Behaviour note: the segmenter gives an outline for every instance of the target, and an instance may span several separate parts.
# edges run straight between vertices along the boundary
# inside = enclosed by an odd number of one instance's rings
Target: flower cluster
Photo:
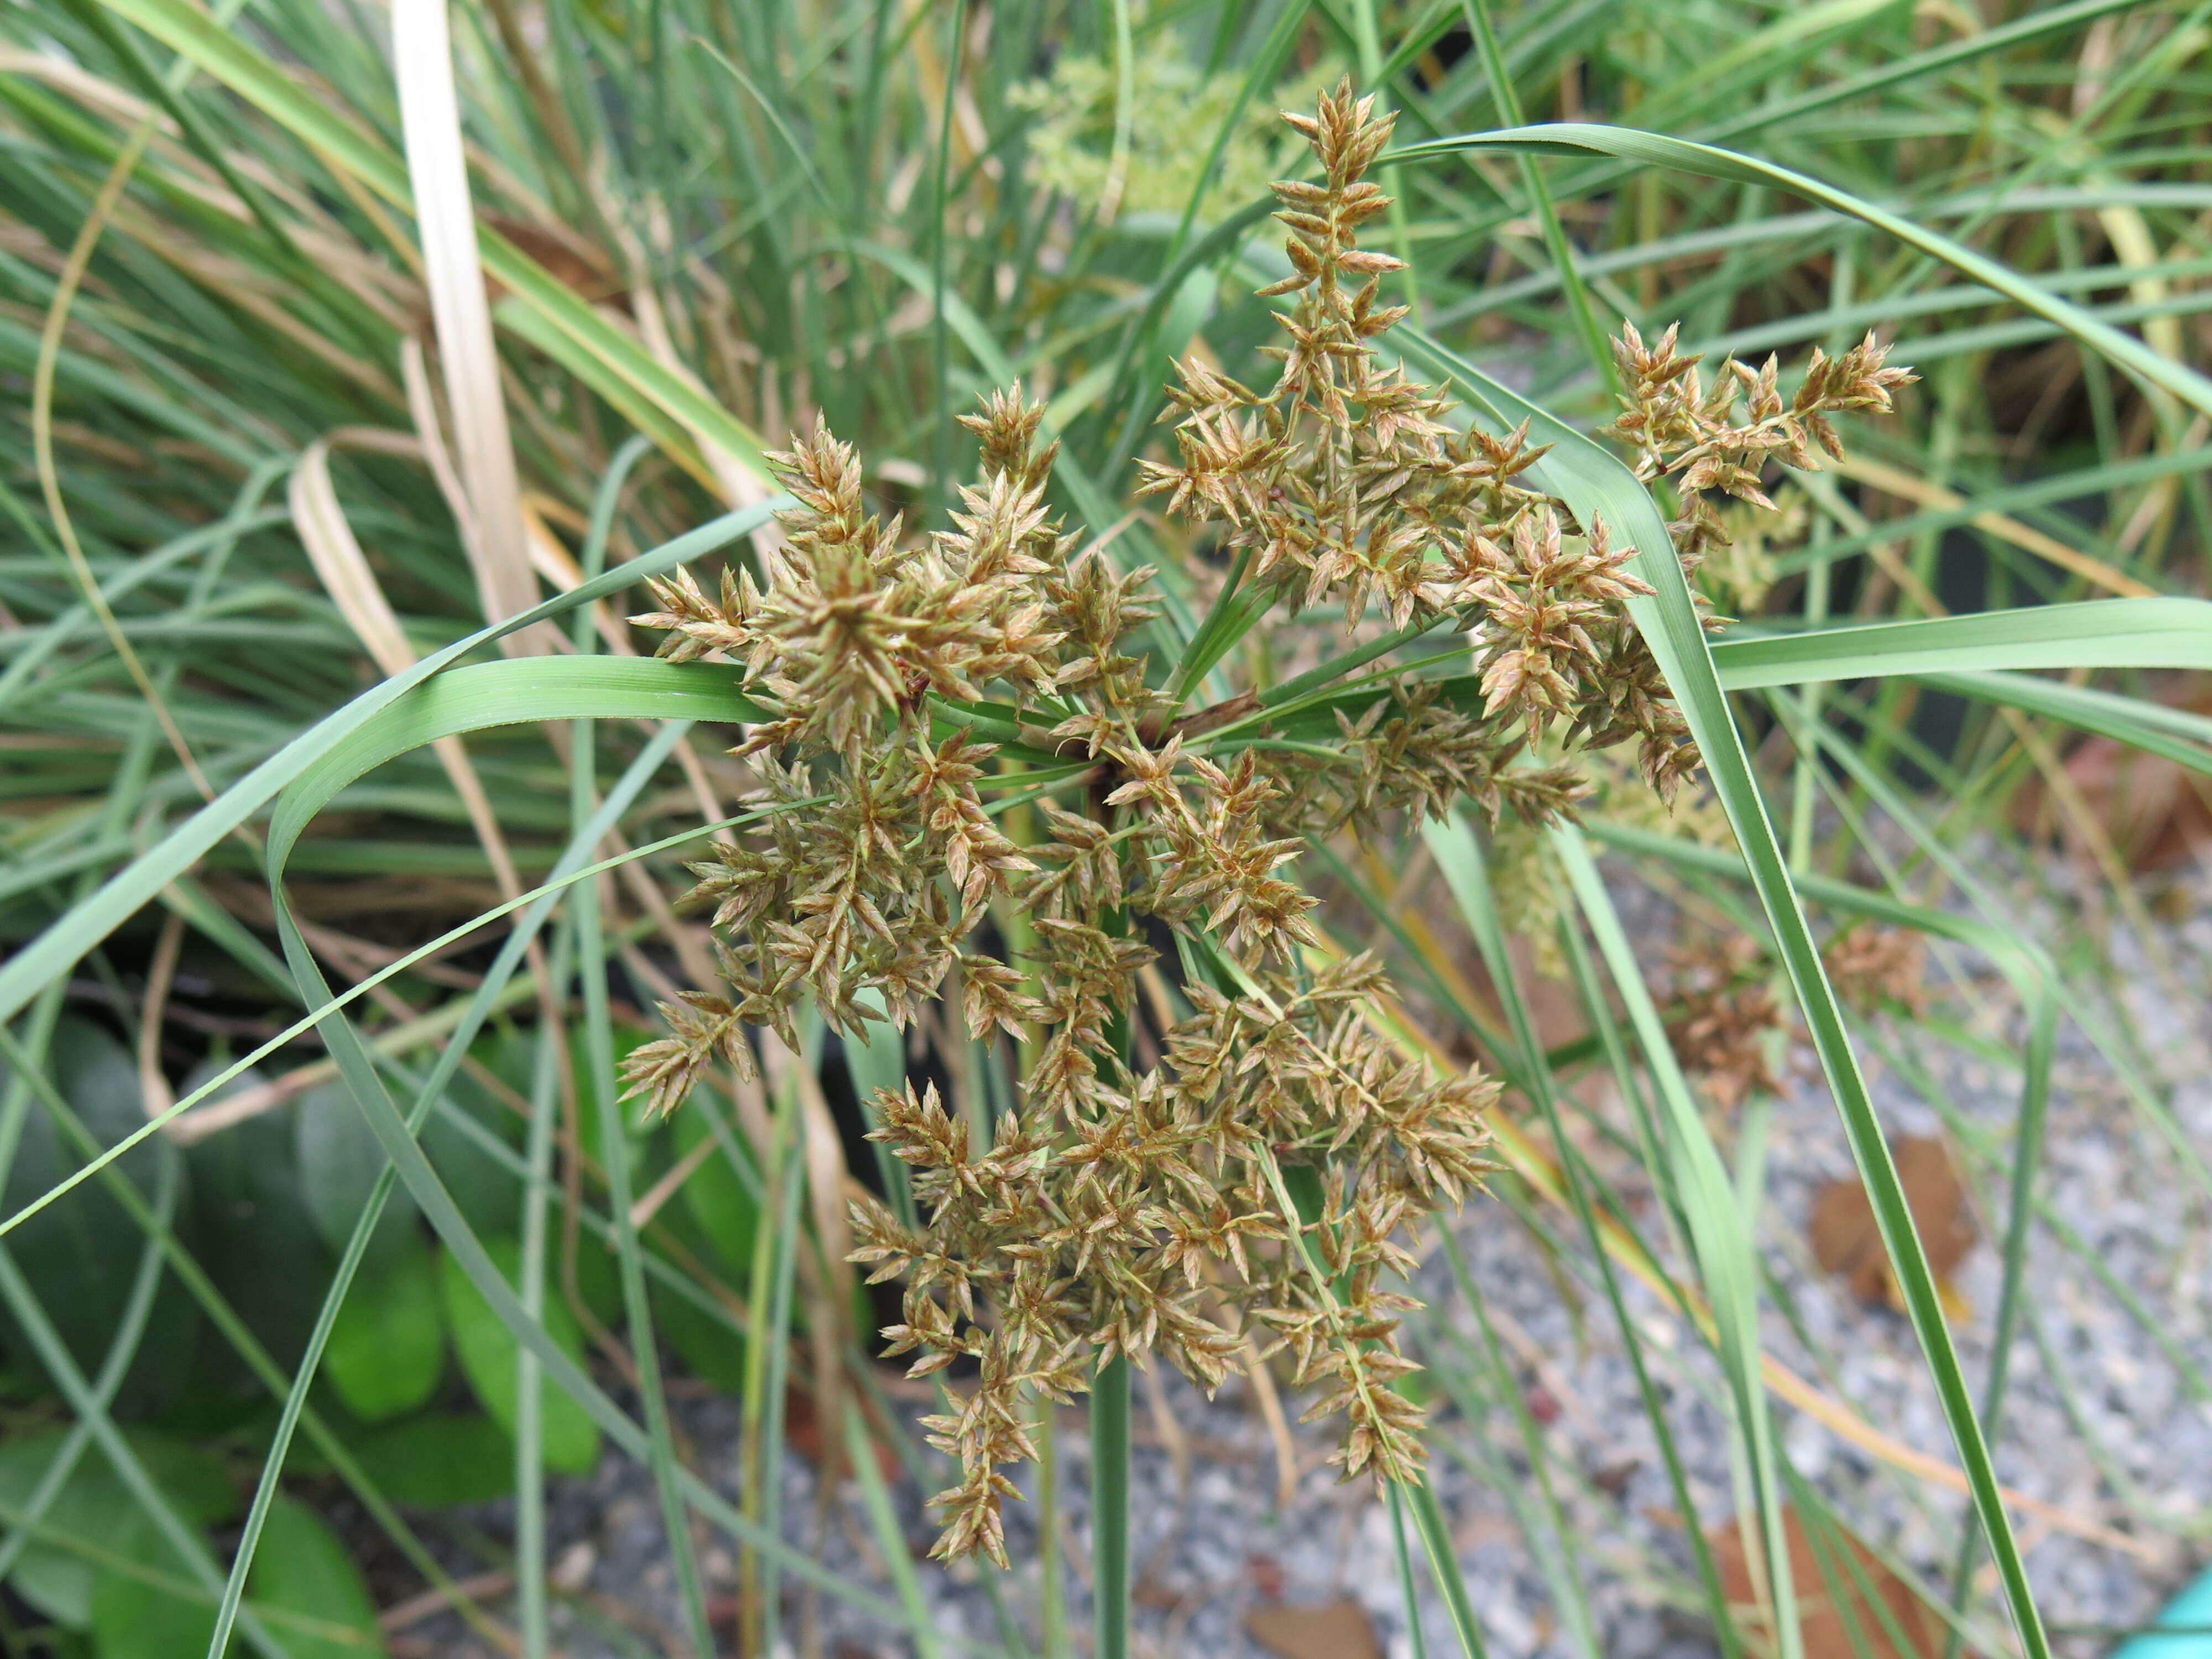
[[[1800,471],[1820,471],[1816,448],[1840,459],[1844,451],[1830,415],[1851,410],[1889,411],[1893,392],[1917,379],[1907,369],[1886,364],[1886,349],[1870,331],[1859,345],[1832,359],[1815,346],[1796,392],[1785,402],[1778,388],[1778,365],[1772,355],[1759,370],[1729,357],[1707,391],[1698,371],[1702,357],[1677,351],[1678,324],[1649,348],[1631,323],[1613,348],[1626,391],[1620,395],[1624,412],[1607,430],[1634,450],[1639,475],[1648,480],[1672,475],[1685,495],[1684,516],[1671,527],[1679,552],[1693,561],[1730,544],[1723,519],[1706,494],[1711,491],[1771,510],[1774,504],[1761,487],[1761,470],[1769,459]],[[1748,404],[1739,421],[1738,398]]]
[[[1788,1022],[1768,980],[1761,974],[1758,947],[1747,939],[1731,936],[1677,956],[1675,1009],[1665,1029],[1682,1067],[1703,1079],[1709,1097],[1721,1112],[1732,1112],[1753,1095],[1777,1095],[1783,1086],[1771,1062],[1778,1033],[1788,1030]]]
[[[961,1460],[963,1481],[938,1498],[951,1516],[939,1553],[1003,1554],[1000,1499],[1015,1490],[998,1468],[1033,1456],[1024,1389],[1061,1400],[1085,1388],[1094,1360],[1161,1355],[1209,1390],[1248,1362],[1247,1328],[1274,1332],[1295,1358],[1298,1379],[1322,1390],[1310,1416],[1341,1413],[1347,1433],[1336,1458],[1348,1475],[1369,1468],[1394,1479],[1419,1478],[1418,1407],[1390,1385],[1413,1367],[1394,1343],[1398,1316],[1414,1304],[1387,1285],[1413,1266],[1401,1236],[1437,1206],[1461,1200],[1485,1170],[1481,1117],[1496,1085],[1472,1076],[1439,1081],[1387,1048],[1358,1017],[1381,973],[1366,957],[1340,963],[1299,982],[1270,975],[1242,996],[1192,985],[1195,1016],[1170,1030],[1162,1065],[1087,1091],[1085,1109],[1054,1114],[1033,1085],[1024,1112],[1001,1121],[988,1152],[928,1093],[879,1097],[880,1135],[912,1169],[927,1224],[907,1227],[880,1204],[860,1206],[858,1259],[906,1280],[905,1322],[887,1330],[893,1353],[919,1352],[918,1375],[973,1357],[979,1382],[956,1413],[928,1420],[934,1444]],[[1310,1215],[1284,1199],[1299,1176],[1318,1197]]]
[[[1348,629],[1374,604],[1398,627],[1455,625],[1475,635],[1484,706],[1479,719],[1437,709],[1459,729],[1462,751],[1482,750],[1481,774],[1498,778],[1549,728],[1589,748],[1638,741],[1649,781],[1668,792],[1696,765],[1694,745],[1621,601],[1651,589],[1627,567],[1637,550],[1612,545],[1604,525],[1576,526],[1559,501],[1516,482],[1545,452],[1528,446],[1526,427],[1501,438],[1452,423],[1450,401],[1379,356],[1375,341],[1407,313],[1382,301],[1382,283],[1401,262],[1358,245],[1360,227],[1385,211],[1389,200],[1365,174],[1395,121],[1352,96],[1348,82],[1321,99],[1316,117],[1289,116],[1321,161],[1323,181],[1278,183],[1292,275],[1261,292],[1299,296],[1278,319],[1289,338],[1274,386],[1257,392],[1194,358],[1169,394],[1177,415],[1176,462],[1146,462],[1146,489],[1168,493],[1170,512],[1219,527],[1224,548],[1247,556],[1254,580],[1278,585],[1294,607],[1337,597]]]
[[[1471,637],[1472,674],[1395,680],[1364,647],[1289,687],[1249,687],[1194,709],[1187,696],[1236,660],[1159,625],[1151,575],[1068,535],[1045,501],[1057,447],[1041,441],[1042,410],[1009,391],[967,419],[981,459],[949,528],[921,537],[869,511],[858,458],[820,424],[773,461],[795,501],[759,580],[739,574],[710,592],[685,573],[653,585],[664,656],[731,660],[769,714],[744,743],[762,781],[759,826],[701,865],[690,902],[710,908],[725,985],[663,1008],[672,1034],[631,1055],[625,1074],[652,1110],[674,1110],[708,1066],[751,1066],[750,1026],[795,1036],[802,999],[842,1034],[953,996],[989,1064],[1015,1060],[1015,1105],[987,1129],[926,1090],[878,1093],[874,1134],[910,1170],[917,1221],[872,1200],[855,1206],[856,1259],[904,1282],[902,1322],[885,1333],[922,1376],[969,1359],[975,1383],[931,1431],[961,1466],[939,1553],[1003,1555],[1004,1467],[1031,1456],[1030,1401],[1079,1393],[1102,1359],[1164,1358],[1206,1388],[1265,1354],[1283,1352],[1344,1427],[1343,1469],[1418,1480],[1423,1456],[1396,1337],[1410,1241],[1427,1218],[1480,1183],[1493,1085],[1477,1073],[1439,1078],[1370,1029],[1380,966],[1325,955],[1287,866],[1310,837],[1469,799],[1532,823],[1574,810],[1578,772],[1535,757],[1636,743],[1643,776],[1666,791],[1695,764],[1684,726],[1626,614],[1632,552],[1516,479],[1539,458],[1525,434],[1457,431],[1445,398],[1379,360],[1371,342],[1403,313],[1379,298],[1396,260],[1358,247],[1358,228],[1388,205],[1365,175],[1391,128],[1345,85],[1292,125],[1310,140],[1325,181],[1277,185],[1291,234],[1279,377],[1262,395],[1193,360],[1173,390],[1178,462],[1148,463],[1147,483],[1234,555],[1216,618],[1337,605],[1348,629],[1379,606],[1407,643],[1435,627]],[[1176,939],[1176,972],[1162,973],[1152,940]],[[1143,1043],[1131,1038],[1140,988],[1153,1017]]]
[[[1171,720],[1133,638],[1152,618],[1146,571],[1116,571],[1101,551],[1079,555],[1041,504],[1054,451],[1037,442],[1039,410],[1005,394],[968,422],[981,447],[981,479],[923,549],[866,511],[854,453],[820,428],[775,462],[798,501],[764,587],[741,575],[711,596],[684,574],[654,586],[668,657],[726,652],[773,713],[746,740],[774,811],[750,839],[717,848],[689,900],[711,908],[726,986],[664,1009],[672,1034],[632,1055],[627,1075],[652,1109],[672,1110],[712,1063],[751,1064],[746,1025],[794,1032],[802,996],[844,1033],[884,1017],[900,1024],[954,982],[970,1034],[1024,1045],[1020,1103],[984,1146],[931,1095],[879,1096],[878,1134],[911,1168],[926,1225],[908,1228],[880,1203],[857,1208],[858,1259],[906,1279],[903,1322],[887,1334],[923,1374],[972,1355],[981,1376],[958,1414],[933,1424],[939,1444],[962,1460],[941,1552],[1000,1553],[1003,1464],[1030,1455],[1024,1398],[1079,1391],[1100,1358],[1160,1354],[1210,1388],[1252,1354],[1251,1334],[1271,1333],[1346,1421],[1346,1468],[1418,1477],[1417,1408],[1389,1385],[1409,1366],[1391,1341],[1402,1298],[1379,1280],[1407,1260],[1395,1237],[1477,1182],[1490,1085],[1474,1076],[1439,1079],[1395,1056],[1361,1020],[1380,970],[1366,957],[1309,972],[1310,898],[1282,872],[1304,841],[1279,827],[1303,816],[1348,822],[1395,778],[1438,805],[1464,787],[1540,800],[1545,781],[1453,773],[1426,688],[1378,690],[1337,767],[1249,743],[1203,752],[1234,720]],[[1127,1052],[1127,1012],[1155,953],[1133,923],[1141,916],[1182,932],[1226,985],[1183,984],[1192,1017],[1163,1033],[1161,1062],[1142,1070]],[[1017,843],[989,796],[1027,785],[1033,820]],[[1281,1201],[1305,1172],[1322,1200],[1310,1216]],[[996,770],[1010,746],[1036,769]]]

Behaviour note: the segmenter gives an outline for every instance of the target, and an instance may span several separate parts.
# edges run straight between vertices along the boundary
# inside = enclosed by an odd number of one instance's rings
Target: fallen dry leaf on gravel
[[[1246,1628],[1254,1639],[1282,1659],[1382,1659],[1382,1651],[1364,1610],[1355,1601],[1341,1599],[1316,1606],[1276,1604],[1258,1607],[1247,1614]]]
[[[1951,1278],[1977,1241],[1978,1231],[1966,1197],[1943,1142],[1928,1137],[1901,1137],[1890,1145],[1908,1206],[1924,1246],[1947,1310],[1956,1316],[1964,1305]],[[1847,1278],[1851,1293],[1863,1302],[1901,1305],[1867,1194],[1856,1174],[1826,1184],[1817,1194],[1806,1229],[1816,1260],[1824,1271]]]
[[[1821,1529],[1818,1553],[1794,1508],[1784,1510],[1784,1533],[1806,1659],[1939,1659],[1945,1647],[1945,1627],[1939,1615],[1855,1536],[1839,1526]],[[1739,1629],[1752,1644],[1770,1647],[1767,1616],[1759,1604],[1740,1528],[1732,1520],[1708,1534],[1723,1588]]]
[[[2129,868],[2141,873],[2173,869],[2212,847],[2212,796],[2205,779],[2166,757],[2143,752],[2112,737],[2090,736],[2065,753],[2064,773]],[[2072,836],[2048,787],[2040,777],[2030,780],[2017,797],[2014,822],[2031,835]],[[2168,694],[2170,704],[2199,714],[2212,713],[2212,696],[2200,684],[2188,695]]]

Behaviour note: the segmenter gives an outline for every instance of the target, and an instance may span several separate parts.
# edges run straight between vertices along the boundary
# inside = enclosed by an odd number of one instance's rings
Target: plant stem
[[[1049,1397],[1040,1395],[1037,1400],[1038,1492],[1037,1510],[1042,1537],[1041,1546],[1040,1632],[1044,1659],[1069,1659],[1070,1647],[1066,1615],[1059,1510],[1057,1425],[1055,1404]]]
[[[1127,1358],[1118,1354],[1097,1370],[1090,1397],[1092,1461],[1093,1621],[1095,1659],[1127,1659],[1129,1602],[1130,1375]]]
[[[766,1169],[770,1200],[753,1254],[748,1286],[744,1384],[742,1395],[741,1504],[746,1520],[761,1522],[769,1483],[781,1474],[764,1444],[771,1379],[769,1348],[782,1336],[770,1319],[776,1279],[776,1249],[781,1242],[783,1218],[794,1200],[791,1175],[795,1103],[777,1101]],[[749,1638],[753,1650],[764,1656],[761,1627],[763,1613],[763,1570],[758,1551],[747,1547],[740,1552],[741,1653]]]
[[[1412,1659],[1426,1659],[1426,1650],[1407,1542],[1404,1511],[1405,1503],[1403,1489],[1395,1482],[1388,1488],[1395,1553]]]
[[[967,20],[967,0],[954,0],[945,89],[932,184],[931,289],[932,307],[931,353],[933,397],[930,486],[933,500],[941,511],[952,499],[946,483],[950,467],[951,416],[946,399],[948,338],[945,311],[948,196],[951,148]]]
[[[2010,1359],[2021,1308],[2027,1238],[2034,1205],[2034,1186],[2044,1144],[2056,1033],[2057,1006],[2046,994],[2038,995],[2029,1009],[2030,1030],[2025,1059],[2022,1101],[2017,1121],[2007,1226],[2002,1249],[2003,1273],[1981,1414],[1993,1439],[1998,1431],[2008,1385]],[[1965,1521],[1952,1577],[1951,1627],[1945,1638],[1942,1659],[1959,1659],[1961,1624],[1972,1596],[1972,1571],[1983,1532],[1971,1510]]]

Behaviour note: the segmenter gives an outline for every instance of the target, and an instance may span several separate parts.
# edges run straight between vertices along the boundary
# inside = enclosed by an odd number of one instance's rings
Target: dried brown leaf
[[[1891,1150],[1909,1207],[1946,1305],[1955,1314],[1963,1307],[1952,1278],[1979,1237],[1968,1200],[1945,1145],[1936,1139],[1906,1136],[1892,1140]],[[1806,1229],[1816,1261],[1825,1271],[1845,1278],[1852,1294],[1865,1303],[1900,1302],[1865,1189],[1855,1175],[1827,1183],[1817,1194]]]
[[[1782,1519],[1806,1659],[1938,1659],[1946,1650],[1946,1629],[1939,1613],[1925,1604],[1906,1583],[1881,1562],[1865,1543],[1838,1525],[1822,1528],[1819,1552],[1796,1510],[1785,1505]],[[1726,1598],[1740,1631],[1763,1650],[1771,1649],[1771,1617],[1763,1607],[1743,1540],[1743,1528],[1730,1521],[1708,1534]],[[1835,1585],[1821,1571],[1825,1563]]]
[[[1246,1617],[1246,1629],[1256,1642],[1282,1659],[1382,1659],[1382,1649],[1365,1612],[1355,1601],[1341,1599],[1316,1606],[1276,1604],[1255,1607]]]
[[[2130,870],[2145,873],[2172,869],[2212,849],[2212,781],[2164,756],[2147,754],[2110,737],[2094,736],[2081,743],[2065,757],[2064,772]],[[2039,835],[2066,827],[2063,814],[2057,813],[2048,787],[2039,778],[2022,791],[2015,807],[2015,819],[2028,833]],[[2212,706],[2212,696],[2200,696],[2192,706],[2199,713]]]

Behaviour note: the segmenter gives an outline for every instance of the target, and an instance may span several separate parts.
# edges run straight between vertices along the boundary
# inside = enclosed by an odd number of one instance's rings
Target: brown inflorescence
[[[1379,297],[1396,260],[1358,247],[1358,228],[1389,204],[1365,176],[1391,129],[1346,83],[1291,123],[1310,141],[1323,181],[1278,184],[1292,268],[1276,384],[1260,394],[1192,359],[1170,392],[1178,460],[1146,463],[1146,485],[1237,562],[1229,593],[1252,613],[1339,603],[1349,629],[1372,605],[1410,639],[1433,627],[1466,635],[1476,672],[1460,682],[1352,675],[1303,718],[1334,722],[1330,742],[1288,741],[1257,686],[1187,709],[1188,665],[1164,661],[1152,576],[1068,535],[1045,502],[1057,446],[1041,441],[1042,409],[1007,391],[966,419],[981,459],[948,528],[920,538],[868,510],[858,456],[820,424],[773,461],[794,500],[763,568],[704,589],[685,572],[652,585],[666,658],[721,655],[770,714],[743,745],[763,782],[759,824],[700,866],[690,902],[710,908],[724,985],[662,1008],[672,1035],[635,1051],[625,1073],[651,1111],[673,1111],[712,1065],[751,1067],[750,1026],[796,1042],[802,1001],[840,1034],[908,1023],[954,985],[969,1035],[996,1057],[1010,1038],[1020,1055],[1017,1104],[987,1129],[926,1089],[878,1091],[874,1136],[910,1170],[915,1221],[870,1198],[854,1206],[855,1259],[904,1284],[902,1321],[884,1333],[920,1376],[970,1360],[975,1381],[929,1429],[960,1466],[938,1553],[1003,1555],[1004,1468],[1034,1457],[1032,1400],[1078,1395],[1103,1359],[1163,1358],[1209,1389],[1257,1355],[1287,1352],[1319,1415],[1341,1418],[1343,1471],[1417,1481],[1424,1457],[1396,1333],[1419,1227],[1480,1184],[1494,1085],[1476,1072],[1440,1077],[1373,1029],[1380,964],[1317,951],[1310,896],[1285,870],[1310,837],[1472,800],[1531,823],[1573,811],[1581,775],[1534,753],[1636,744],[1644,777],[1664,793],[1692,771],[1696,751],[1626,611],[1634,552],[1517,479],[1540,455],[1526,436],[1456,430],[1445,398],[1379,359],[1372,342],[1403,314]],[[1162,936],[1176,939],[1182,1018],[1158,1020],[1139,1061],[1130,1015]],[[1652,384],[1673,398],[1685,372],[1663,363]]]

